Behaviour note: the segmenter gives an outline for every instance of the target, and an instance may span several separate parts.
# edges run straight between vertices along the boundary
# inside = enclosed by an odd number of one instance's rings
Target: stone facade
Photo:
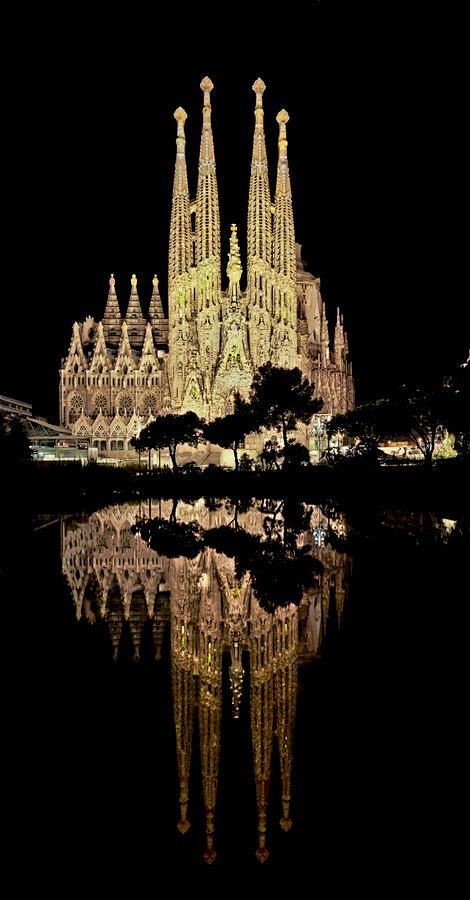
[[[256,96],[254,137],[249,190],[246,288],[241,290],[242,266],[236,226],[232,224],[226,273],[229,285],[222,288],[221,234],[210,97],[213,85],[207,77],[201,83],[203,94],[203,118],[196,199],[190,198],[185,151],[185,110],[177,108],[176,158],[170,228],[168,286],[168,319],[164,313],[156,276],[147,315],[142,310],[135,275],[131,280],[131,290],[124,319],[117,299],[114,276],[110,277],[108,298],[102,321],[97,323],[90,317],[73,326],[71,345],[60,371],[60,422],[71,428],[75,436],[91,439],[102,450],[126,451],[131,438],[158,412],[193,410],[208,420],[231,411],[236,390],[246,397],[256,368],[268,361],[287,368],[298,366],[313,383],[323,402],[322,417],[345,411],[354,406],[354,386],[347,339],[340,310],[332,336],[318,279],[304,269],[300,245],[296,245],[287,149],[287,111],[278,113],[279,145],[275,198],[271,202],[262,100],[265,85],[259,78],[252,87]]]

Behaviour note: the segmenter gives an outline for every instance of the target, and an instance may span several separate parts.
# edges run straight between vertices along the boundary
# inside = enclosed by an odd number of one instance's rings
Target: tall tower
[[[121,333],[122,317],[116,293],[115,284],[115,279],[112,273],[109,279],[109,288],[107,301],[103,318],[103,327],[105,339],[110,345],[118,345]]]
[[[213,88],[213,82],[206,76],[202,80],[200,86],[203,93],[203,116],[199,160],[197,191],[195,209],[196,215],[195,254],[196,271],[195,288],[195,302],[197,314],[197,337],[203,365],[198,368],[204,372],[205,391],[208,395],[211,390],[220,347],[221,290],[220,220],[214,144],[211,121],[211,110],[210,95]]]
[[[152,293],[149,306],[148,315],[148,319],[151,325],[155,344],[160,348],[167,348],[168,344],[168,320],[165,316],[159,290],[159,284],[157,275],[155,274],[152,280]]]
[[[247,257],[247,308],[249,323],[250,350],[254,367],[260,366],[270,358],[270,343],[272,328],[272,214],[268,167],[264,127],[264,113],[262,100],[266,85],[259,77],[252,86],[256,96],[255,113],[255,123],[249,192],[247,238],[248,236]]]
[[[190,202],[185,153],[185,138],[184,125],[187,118],[186,112],[180,106],[173,115],[177,123],[176,155],[170,227],[168,284],[169,330],[169,358],[168,363],[172,405],[174,409],[179,410],[183,404],[191,338],[191,320],[192,316],[191,303],[191,243]]]
[[[296,260],[294,222],[290,179],[287,152],[287,140],[286,125],[289,120],[289,116],[286,110],[281,110],[276,117],[279,127],[279,151],[275,200],[274,223],[273,260],[275,274],[274,305],[275,324],[272,343],[274,363],[288,368],[296,366],[298,362],[297,349],[297,310],[296,287]]]
[[[128,329],[129,338],[131,345],[141,347],[142,345],[145,333],[145,320],[142,311],[140,300],[137,289],[137,278],[134,273],[131,278],[131,290],[125,319]]]
[[[211,113],[210,94],[213,89],[213,82],[206,76],[201,82],[200,86],[204,96],[203,105],[203,118],[199,160],[197,193],[196,200],[196,262],[198,277],[198,292],[199,308],[206,299],[217,302],[220,289],[220,221],[214,145],[211,121]]]

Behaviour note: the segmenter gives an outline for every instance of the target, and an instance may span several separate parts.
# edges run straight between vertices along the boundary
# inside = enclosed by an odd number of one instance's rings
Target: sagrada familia
[[[354,383],[342,315],[338,312],[332,341],[319,280],[303,268],[300,245],[296,243],[287,149],[287,111],[281,110],[277,116],[279,131],[277,176],[274,203],[271,198],[264,128],[263,94],[266,86],[260,78],[255,81],[255,122],[248,207],[246,288],[241,290],[242,265],[236,226],[232,224],[226,273],[229,283],[223,288],[219,205],[211,111],[212,81],[207,76],[200,82],[204,100],[196,200],[190,198],[185,153],[185,111],[179,107],[174,114],[177,123],[176,156],[171,215],[168,268],[168,318],[164,311],[156,275],[147,314],[143,313],[135,276],[131,277],[131,290],[124,318],[120,309],[113,275],[109,280],[109,292],[102,321],[96,322],[91,316],[73,325],[72,340],[60,371],[60,420],[77,437],[87,438],[102,451],[128,451],[130,441],[152,417],[160,413],[192,410],[208,420],[232,411],[235,391],[247,396],[255,369],[268,361],[286,368],[298,367],[314,383],[316,395],[323,399],[322,417],[346,411],[354,406]]]

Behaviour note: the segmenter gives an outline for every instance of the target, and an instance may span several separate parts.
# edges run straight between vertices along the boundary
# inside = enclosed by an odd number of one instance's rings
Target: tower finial
[[[284,151],[283,155],[286,156],[287,146],[287,138],[286,125],[289,120],[289,115],[285,109],[283,109],[276,115],[276,120],[279,125],[279,147]]]
[[[264,92],[266,88],[265,84],[261,78],[257,78],[252,86],[252,90],[256,93],[256,108],[262,107],[262,97]]]
[[[210,92],[214,89],[214,84],[208,76],[205,76],[202,80],[200,84],[200,88],[204,93],[204,106],[210,106]]]
[[[174,113],[174,117],[177,122],[177,138],[184,138],[185,136],[184,128],[187,117],[187,113],[182,107],[178,107]]]

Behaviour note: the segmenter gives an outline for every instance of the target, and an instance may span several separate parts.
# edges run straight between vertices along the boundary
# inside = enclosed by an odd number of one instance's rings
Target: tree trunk
[[[176,472],[178,468],[176,457],[176,445],[172,446],[173,445],[169,445],[169,447],[168,447],[171,460],[172,461],[173,471]]]
[[[233,447],[235,466],[235,470],[238,471],[239,469],[238,448],[238,444],[234,443]]]
[[[427,467],[431,468],[433,464],[433,450],[432,446],[426,446],[423,453],[424,459],[424,463]]]
[[[285,419],[283,417],[282,422],[282,429],[284,445],[284,449],[287,445],[288,437],[287,432],[287,428]]]

